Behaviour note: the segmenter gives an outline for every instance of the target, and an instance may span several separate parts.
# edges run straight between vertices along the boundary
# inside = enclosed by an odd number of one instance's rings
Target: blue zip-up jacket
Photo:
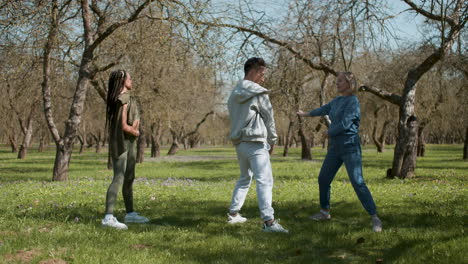
[[[337,97],[327,104],[319,108],[313,110],[309,112],[309,116],[320,116],[329,115],[331,122],[328,132],[328,134],[331,138],[338,137],[350,137],[357,136],[359,128],[360,120],[360,106],[358,98],[354,95],[349,96],[339,96]]]

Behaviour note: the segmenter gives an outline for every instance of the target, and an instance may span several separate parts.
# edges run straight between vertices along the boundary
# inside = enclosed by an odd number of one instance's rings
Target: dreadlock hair
[[[117,112],[117,103],[118,97],[124,86],[127,74],[124,70],[118,70],[111,72],[109,79],[107,93],[106,110],[106,127],[110,127],[109,125],[112,121],[117,115],[116,110]]]

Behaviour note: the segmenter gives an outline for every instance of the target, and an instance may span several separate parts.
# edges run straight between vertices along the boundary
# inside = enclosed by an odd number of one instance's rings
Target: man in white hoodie
[[[228,223],[232,224],[239,223],[244,223],[247,219],[238,213],[243,205],[254,175],[256,182],[257,196],[261,217],[264,222],[263,227],[263,231],[268,232],[282,232],[286,233],[289,231],[282,227],[274,217],[274,210],[272,207],[272,192],[273,182],[272,171],[270,161],[270,156],[277,139],[272,106],[268,96],[268,90],[260,86],[264,81],[264,77],[266,66],[264,59],[254,57],[247,60],[244,66],[245,78],[236,85],[229,98],[228,103],[228,107],[231,123],[231,129],[230,138],[233,142],[236,148],[237,156],[240,168],[240,178],[237,182],[234,190],[228,216]]]

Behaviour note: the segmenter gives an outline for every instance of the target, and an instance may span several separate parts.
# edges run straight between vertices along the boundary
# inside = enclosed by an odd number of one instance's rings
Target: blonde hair
[[[351,88],[352,92],[353,93],[357,92],[357,81],[355,75],[351,72],[338,72],[338,76],[339,74],[343,74],[348,83],[350,88]]]

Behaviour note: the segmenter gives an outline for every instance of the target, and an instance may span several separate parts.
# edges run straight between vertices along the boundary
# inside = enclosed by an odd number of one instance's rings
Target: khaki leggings
[[[106,214],[113,214],[115,204],[120,187],[122,186],[122,190],[126,211],[128,213],[134,212],[133,205],[133,191],[132,187],[135,177],[135,171],[136,159],[134,143],[128,143],[128,150],[120,155],[117,159],[113,157],[113,168],[114,174],[112,182],[109,187],[107,192],[106,199]]]

